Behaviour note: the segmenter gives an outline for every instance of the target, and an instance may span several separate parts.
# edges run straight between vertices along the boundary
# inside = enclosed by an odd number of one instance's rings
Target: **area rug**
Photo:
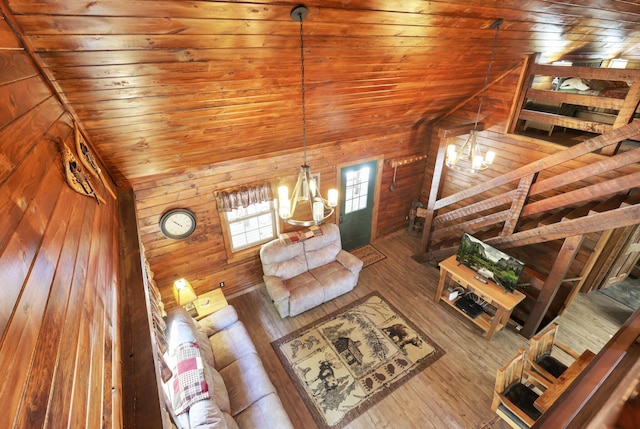
[[[441,357],[445,352],[395,308],[375,292],[307,326],[271,343],[319,427],[324,428],[341,428],[416,374]]]
[[[348,252],[361,259],[364,263],[363,268],[373,264],[382,260],[386,258],[386,256],[372,245],[368,244],[367,245],[351,250]]]

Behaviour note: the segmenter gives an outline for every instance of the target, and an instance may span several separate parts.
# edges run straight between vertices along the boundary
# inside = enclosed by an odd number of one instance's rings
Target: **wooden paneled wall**
[[[214,164],[203,168],[187,169],[178,174],[149,178],[133,182],[141,235],[148,259],[165,302],[169,307],[173,302],[171,287],[174,280],[181,277],[187,278],[199,293],[215,288],[221,281],[225,281],[225,294],[232,295],[262,282],[262,270],[257,253],[247,259],[228,261],[223,240],[219,215],[215,199],[215,192],[247,184],[270,181],[275,187],[282,181],[290,185],[294,182],[303,159],[301,148],[263,157],[252,157]],[[413,129],[400,130],[383,136],[377,135],[363,136],[359,139],[329,142],[307,150],[307,161],[312,171],[321,173],[321,191],[337,185],[337,165],[354,164],[376,158],[388,160],[423,154],[426,148],[426,125],[417,124]],[[388,189],[393,177],[393,167],[384,162],[380,186],[380,202],[378,206],[378,222],[374,229],[380,237],[405,227],[412,200],[419,197],[426,159],[398,167],[395,190]],[[194,234],[186,240],[178,241],[167,239],[161,233],[158,225],[161,215],[170,208],[185,207],[195,212],[198,225]]]
[[[0,420],[1,428],[37,428],[42,427],[75,428],[121,427],[120,353],[118,339],[117,222],[116,203],[107,192],[100,190],[106,204],[98,205],[94,199],[76,193],[65,183],[59,147],[51,137],[60,139],[75,151],[71,119],[45,83],[5,20],[0,18],[0,214],[3,227],[0,233],[0,271],[2,295],[0,302],[0,401],[3,405]]]
[[[518,67],[489,84],[482,100],[482,107],[478,115],[478,109],[482,92],[460,104],[439,121],[434,123],[427,139],[427,157],[420,196],[419,200],[426,205],[432,192],[438,193],[441,197],[453,194],[483,182],[491,178],[496,177],[514,167],[514,161],[517,167],[523,165],[528,161],[520,157],[528,157],[527,153],[516,146],[505,145],[504,133],[522,67]],[[439,128],[447,129],[442,123],[458,124],[469,123],[473,124],[475,120],[479,120],[480,127],[492,131],[479,131],[478,140],[485,150],[489,148],[495,151],[497,155],[493,165],[489,169],[473,174],[451,170],[445,166],[442,171],[435,171],[435,163],[439,148],[437,144],[441,141],[436,134]],[[448,138],[445,144],[455,143],[460,147],[469,134]],[[443,176],[440,182],[440,189],[431,190],[433,177],[437,174]],[[493,138],[486,138],[491,134]]]
[[[474,174],[454,171],[445,167],[440,196],[447,196],[492,179],[520,167],[565,149],[567,147],[541,140],[513,134],[505,134],[508,119],[520,71],[514,70],[487,90],[483,104],[481,119],[486,125],[486,130],[478,133],[478,140],[485,150],[489,149],[496,152],[496,160],[488,169]],[[601,155],[591,154],[544,171],[537,180],[539,181],[566,171],[579,168],[602,159]],[[435,144],[428,147],[429,161],[421,201],[427,203],[433,172],[433,163],[438,150]],[[454,113],[462,118],[473,121],[477,111],[477,100],[473,100]],[[494,195],[517,187],[516,181],[502,189],[493,190]],[[462,135],[448,140],[461,146],[467,135]],[[583,179],[583,183],[595,184],[602,180],[597,176]],[[618,170],[629,175],[637,169],[633,165]],[[565,187],[551,192],[558,194],[575,189]],[[488,193],[483,193],[482,199],[492,195]],[[461,205],[465,205],[473,201],[461,201]],[[444,212],[450,210],[445,207]],[[558,133],[562,132],[559,128]]]

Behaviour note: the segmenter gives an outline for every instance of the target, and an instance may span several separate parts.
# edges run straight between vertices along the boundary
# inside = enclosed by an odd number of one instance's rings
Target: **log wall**
[[[120,353],[118,340],[117,221],[116,203],[105,190],[99,190],[106,203],[100,205],[93,199],[75,192],[65,183],[59,147],[51,137],[64,141],[74,152],[72,121],[43,79],[5,20],[0,18],[0,139],[0,217],[3,227],[0,233],[0,271],[2,279],[2,297],[0,301],[0,401],[3,405],[0,420],[1,428],[36,428],[40,427],[73,428],[121,427]]]
[[[269,181],[276,187],[281,181],[293,186],[303,159],[302,148],[262,157],[251,157],[213,164],[202,168],[186,168],[179,173],[142,179],[133,182],[140,232],[145,251],[164,301],[170,307],[173,303],[171,287],[175,279],[185,277],[191,282],[198,294],[216,288],[220,282],[225,281],[224,293],[228,296],[240,293],[262,282],[262,269],[257,253],[245,259],[229,261],[225,250],[220,218],[215,199],[216,192],[244,185]],[[383,136],[364,136],[360,138],[328,143],[307,150],[307,161],[313,173],[320,172],[321,191],[326,194],[326,189],[337,186],[339,172],[336,165],[350,165],[377,158],[385,159],[379,184],[381,202],[373,209],[378,211],[378,222],[372,229],[379,237],[406,227],[412,200],[419,197],[426,159],[397,167],[395,190],[391,191],[389,187],[393,179],[393,170],[389,161],[423,154],[426,147],[426,126],[420,123],[413,127]],[[159,221],[163,213],[178,206],[193,210],[197,219],[197,230],[187,239],[178,241],[165,238],[160,232]],[[280,231],[291,229],[283,224]]]

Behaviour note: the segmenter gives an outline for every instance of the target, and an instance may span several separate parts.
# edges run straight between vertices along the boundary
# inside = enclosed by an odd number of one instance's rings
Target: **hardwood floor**
[[[485,426],[495,416],[490,409],[496,370],[521,347],[526,347],[528,342],[511,325],[488,341],[482,336],[480,330],[446,305],[433,302],[439,275],[438,268],[417,263],[411,257],[419,243],[417,238],[399,231],[372,244],[388,257],[362,270],[358,284],[353,291],[330,302],[292,318],[281,319],[263,287],[228,300],[235,307],[246,326],[262,358],[264,364],[295,427],[308,429],[316,427],[297,391],[282,366],[271,346],[271,342],[332,312],[373,291],[378,291],[446,351],[444,356],[411,379],[348,425],[350,429],[379,428],[502,428],[503,422]],[[587,348],[597,353],[633,311],[597,291],[586,296],[580,294],[570,309],[560,318],[559,340],[580,353]]]

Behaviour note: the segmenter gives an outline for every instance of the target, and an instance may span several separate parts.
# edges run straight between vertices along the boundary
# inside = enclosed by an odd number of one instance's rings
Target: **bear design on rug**
[[[327,361],[321,361],[319,371],[318,377],[323,383],[326,390],[327,391],[335,389],[338,385],[338,381],[335,377],[332,364]]]
[[[407,344],[411,344],[418,348],[422,348],[422,340],[416,335],[409,337],[411,333],[406,325],[400,324],[395,324],[388,327],[381,328],[396,344],[400,348],[404,350],[404,348]]]

